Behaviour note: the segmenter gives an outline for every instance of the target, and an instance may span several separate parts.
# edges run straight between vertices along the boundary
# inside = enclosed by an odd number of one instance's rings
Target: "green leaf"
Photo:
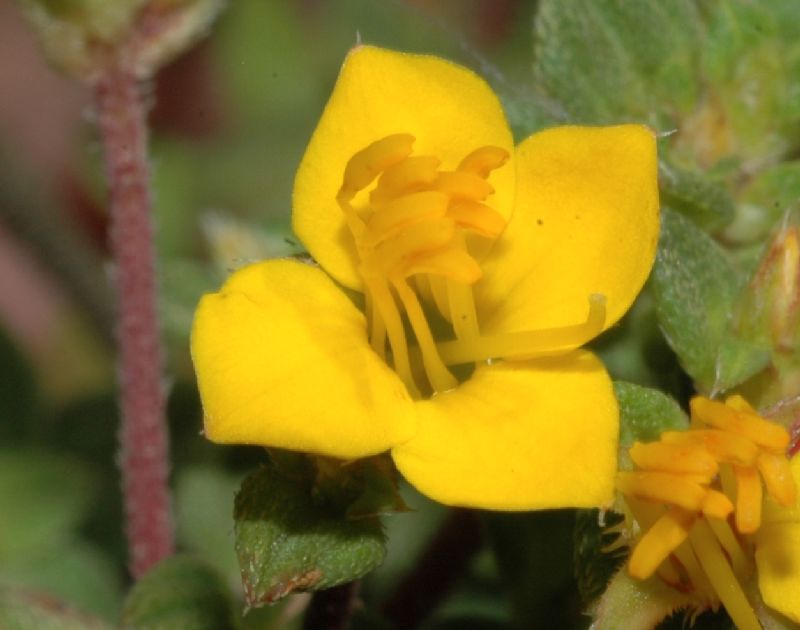
[[[72,537],[72,533],[86,513],[94,492],[94,487],[88,470],[80,462],[49,452],[28,450],[0,451],[0,512],[2,519],[0,530],[0,562],[7,558],[20,557],[49,548],[57,547],[63,541]]]
[[[252,607],[274,602],[292,592],[328,588],[357,579],[380,565],[385,555],[385,541],[380,521],[376,518],[348,519],[346,514],[350,501],[332,500],[329,494],[314,493],[314,480],[308,476],[287,476],[271,463],[254,473],[244,480],[235,502],[236,544],[247,604]]]
[[[629,449],[636,440],[645,442],[657,440],[662,432],[669,430],[685,430],[688,426],[688,418],[677,403],[673,399],[657,390],[652,389],[629,383],[616,381],[614,385],[615,392],[620,408],[620,449]]]
[[[702,390],[709,392],[715,389],[719,372],[727,368],[720,368],[720,347],[729,330],[731,313],[740,287],[739,274],[726,253],[715,241],[688,219],[665,207],[662,212],[662,227],[657,256],[652,276],[652,286],[660,325],[669,344],[678,356],[683,367]]]
[[[124,604],[121,622],[123,627],[138,630],[173,630],[179,628],[195,630],[235,630],[237,624],[231,599],[224,581],[216,571],[201,561],[188,556],[175,556],[162,562],[140,580],[130,592]]]
[[[763,345],[751,343],[736,337],[731,336],[723,338],[718,351],[717,372],[714,387],[714,392],[725,391],[742,383],[759,373],[770,364],[772,356],[770,350]]]
[[[111,626],[100,620],[70,608],[62,602],[56,600],[49,594],[32,592],[4,586],[0,588],[0,627],[4,630],[111,630]]]
[[[724,186],[714,182],[708,177],[696,172],[680,169],[668,164],[662,160],[659,164],[659,181],[662,203],[682,213],[708,232],[715,232],[729,224],[734,217],[734,203]]]
[[[667,4],[658,0],[638,0],[634,2],[614,2],[607,0],[541,0],[536,18],[534,83],[562,105],[570,122],[603,123],[636,120],[668,128],[674,124],[673,110],[686,110],[696,101],[699,83],[696,75],[698,39],[702,23],[696,3],[686,0],[673,0]]]

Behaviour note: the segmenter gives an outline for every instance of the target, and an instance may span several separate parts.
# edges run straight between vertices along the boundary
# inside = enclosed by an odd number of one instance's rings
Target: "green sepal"
[[[591,612],[593,619],[592,629],[597,630],[618,630],[622,628],[629,630],[652,630],[661,621],[678,610],[699,608],[698,604],[688,595],[668,586],[656,577],[643,581],[631,577],[623,567],[614,576],[605,592],[597,601]]]
[[[380,520],[374,515],[356,519],[348,517],[348,509],[358,497],[346,488],[336,488],[326,480],[321,484],[317,483],[317,466],[282,456],[280,464],[269,463],[246,478],[236,496],[234,513],[236,545],[247,605],[253,607],[275,602],[292,592],[325,589],[357,579],[380,565],[386,554],[385,538]]]
[[[174,556],[163,561],[136,583],[124,602],[121,618],[121,627],[139,630],[172,630],[176,628],[190,628],[194,630],[235,630],[238,626],[231,596],[224,581],[217,571],[198,559],[187,556]]]
[[[741,275],[728,255],[713,239],[690,220],[668,208],[662,210],[662,231],[652,277],[652,285],[658,319],[666,339],[678,357],[684,369],[694,380],[700,391],[710,393],[728,389],[747,379],[764,367],[764,355],[758,351],[756,340],[746,338],[735,341],[732,317],[741,288]]]
[[[208,27],[224,6],[223,0],[66,0],[17,0],[24,14],[40,42],[46,56],[57,68],[74,77],[92,82],[122,48],[129,45],[142,15],[149,11],[153,15],[157,15],[161,29],[141,29],[148,34],[139,37],[135,45],[131,46],[126,59],[139,78],[149,78],[156,70],[207,32]]]
[[[620,410],[620,435],[619,440],[620,448],[627,450],[636,441],[648,442],[657,440],[662,432],[673,430],[685,430],[689,423],[688,418],[679,405],[672,398],[657,390],[626,382],[616,381],[614,387]]]

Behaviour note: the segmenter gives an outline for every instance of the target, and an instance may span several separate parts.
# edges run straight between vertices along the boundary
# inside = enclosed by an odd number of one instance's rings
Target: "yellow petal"
[[[599,360],[587,351],[546,360],[502,363],[478,367],[472,377],[458,388],[419,403],[419,431],[410,441],[393,449],[392,454],[401,473],[423,493],[442,503],[498,510],[517,510],[608,505],[613,498],[618,432],[618,409],[609,378]]]
[[[192,331],[192,353],[204,408],[206,437],[216,442],[257,444],[351,459],[382,452],[412,434],[415,407],[401,381],[369,347],[364,316],[320,269],[295,261],[277,260],[252,265],[236,272],[218,293],[204,296],[199,306]]]
[[[800,624],[800,523],[776,523],[763,525],[756,535],[756,561],[759,587],[765,604]]]
[[[773,498],[768,497],[765,501],[762,525],[756,535],[756,552],[755,557],[758,571],[759,587],[763,598],[767,605],[800,624],[800,507],[796,504],[790,508],[781,507]],[[796,456],[790,460],[790,469],[795,483],[800,484],[800,457]]]
[[[484,277],[475,287],[482,332],[534,329],[580,323],[586,319],[589,295],[597,293],[607,296],[606,328],[618,320],[634,300],[649,273],[655,255],[658,232],[658,198],[655,138],[652,131],[640,125],[599,128],[561,127],[537,133],[521,143],[516,152],[517,186],[516,204],[510,224],[498,240],[484,266]]]
[[[347,162],[354,154],[375,141],[392,134],[407,133],[415,136],[414,155],[432,155],[440,159],[442,170],[456,170],[463,159],[482,146],[490,145],[513,153],[513,141],[499,101],[489,86],[470,70],[436,57],[401,53],[359,45],[347,56],[332,94],[300,164],[295,181],[293,203],[293,228],[314,258],[341,283],[353,288],[361,288],[361,280],[356,271],[355,255],[341,210],[335,201]],[[491,173],[489,181],[496,192],[489,199],[489,205],[507,219],[511,214],[514,191],[514,168],[511,162]]]

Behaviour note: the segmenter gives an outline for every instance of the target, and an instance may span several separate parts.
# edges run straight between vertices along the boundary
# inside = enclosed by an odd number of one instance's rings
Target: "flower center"
[[[441,161],[433,155],[412,155],[413,135],[397,134],[380,139],[355,154],[347,163],[337,201],[345,216],[359,260],[359,271],[364,283],[370,342],[375,351],[392,365],[411,393],[419,397],[421,391],[439,392],[454,388],[458,383],[448,366],[495,359],[526,358],[570,351],[601,332],[605,318],[605,297],[591,295],[587,321],[573,326],[486,336],[481,334],[471,287],[483,276],[478,259],[504,231],[507,220],[485,202],[495,192],[488,179],[491,172],[503,166],[510,156],[506,150],[484,145],[465,156],[454,171],[440,170]],[[449,324],[451,339],[436,339],[428,318],[435,312]],[[406,335],[412,333],[417,345],[410,346]]]
[[[643,580],[656,573],[666,582],[682,590],[691,590],[713,606],[721,601],[738,627],[744,630],[760,630],[760,625],[740,585],[752,573],[751,542],[748,537],[761,527],[762,481],[769,495],[781,506],[790,507],[796,503],[796,489],[785,453],[790,436],[782,426],[761,418],[743,398],[735,394],[722,403],[698,396],[691,401],[692,423],[688,432],[665,432],[657,443],[634,443],[628,454],[638,470],[619,473],[616,487],[625,495],[625,503],[643,533],[630,558],[629,574]]]

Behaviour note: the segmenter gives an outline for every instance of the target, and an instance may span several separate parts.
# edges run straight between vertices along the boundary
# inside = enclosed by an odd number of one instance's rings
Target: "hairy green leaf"
[[[351,501],[341,500],[330,492],[314,492],[314,480],[305,474],[290,475],[271,464],[263,467],[245,479],[235,501],[235,519],[236,547],[248,606],[255,607],[277,601],[291,592],[324,589],[357,579],[380,565],[385,555],[385,539],[380,521],[375,516],[355,519],[348,518],[347,511]]]
[[[141,579],[130,592],[123,607],[122,626],[134,630],[173,630],[179,628],[198,630],[235,630],[237,623],[231,599],[224,581],[216,571],[201,561],[188,556],[174,556],[163,561]]]

